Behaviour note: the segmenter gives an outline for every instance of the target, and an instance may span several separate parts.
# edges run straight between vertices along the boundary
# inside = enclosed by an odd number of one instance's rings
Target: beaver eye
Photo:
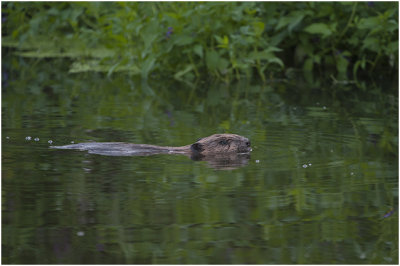
[[[227,145],[228,143],[228,141],[226,140],[223,140],[219,141],[219,144],[222,145]]]

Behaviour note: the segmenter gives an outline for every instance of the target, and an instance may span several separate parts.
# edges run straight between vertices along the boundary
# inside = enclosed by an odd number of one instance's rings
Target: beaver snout
[[[246,139],[243,143],[245,145],[239,145],[238,148],[238,152],[241,153],[245,153],[250,152],[252,151],[251,144],[250,140]]]

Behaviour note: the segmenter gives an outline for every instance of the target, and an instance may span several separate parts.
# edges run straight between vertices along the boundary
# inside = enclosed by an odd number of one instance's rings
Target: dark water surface
[[[398,264],[398,213],[397,96],[386,92],[396,90],[395,84],[383,88],[367,82],[362,93],[356,85],[343,85],[338,96],[331,93],[331,87],[319,82],[294,84],[279,82],[264,86],[255,82],[231,85],[198,85],[198,91],[183,83],[157,80],[150,84],[139,82],[126,75],[107,76],[100,74],[68,74],[59,62],[33,61],[10,57],[3,65],[2,118],[2,263],[18,264],[152,263],[161,264],[267,264],[280,263],[297,264],[366,263]],[[49,146],[91,141],[118,141],[176,146],[192,143],[201,137],[224,132],[240,134],[251,139],[253,150],[249,159],[238,165],[222,162],[196,161],[181,155],[159,155],[144,157],[102,156],[79,151],[49,149]]]

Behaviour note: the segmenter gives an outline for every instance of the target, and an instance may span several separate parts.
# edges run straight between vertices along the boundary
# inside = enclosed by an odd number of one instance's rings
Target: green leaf
[[[337,61],[337,69],[339,73],[346,73],[347,69],[349,63],[344,57],[340,56]]]
[[[225,71],[228,67],[229,66],[229,62],[228,60],[224,58],[220,58],[218,64],[218,70],[221,72]]]
[[[278,30],[288,25],[289,35],[295,27],[300,23],[307,14],[309,12],[299,11],[293,11],[287,16],[283,16],[280,18],[278,23],[276,27],[275,26],[275,30]]]
[[[278,23],[275,28],[276,32],[277,31],[286,26],[291,22],[291,18],[287,16],[281,16]]]
[[[321,56],[319,55],[314,55],[313,58],[314,63],[320,64],[321,62]]]
[[[182,76],[194,69],[194,66],[192,65],[188,65],[187,67],[182,70],[177,72],[176,74],[175,72],[174,78],[179,80]]]
[[[107,73],[107,77],[110,77],[114,71],[121,63],[120,61],[118,62],[111,67]]]
[[[239,27],[241,28],[239,29],[242,34],[245,35],[252,35],[250,29],[250,27],[248,26],[241,26],[243,27]]]
[[[215,37],[218,43],[219,43],[217,47],[222,48],[228,48],[229,44],[229,40],[228,36],[224,35],[224,37],[222,38],[216,35],[215,36]]]
[[[214,50],[210,50],[212,51],[208,51],[206,55],[206,63],[209,70],[213,71],[217,69],[219,60],[219,54]]]
[[[150,56],[144,61],[142,66],[141,73],[142,78],[147,79],[148,75],[153,68],[154,64],[155,64],[156,60],[153,56]]]
[[[282,67],[284,67],[284,64],[282,60],[273,53],[273,51],[281,51],[281,49],[274,47],[269,47],[263,51],[259,51],[251,52],[248,57],[249,59],[256,60],[265,60],[269,63],[273,63],[277,64]]]
[[[253,29],[256,36],[261,36],[264,30],[265,26],[266,25],[262,22],[254,22],[253,25]]]
[[[327,37],[332,34],[332,31],[328,25],[323,23],[314,23],[305,28],[304,31],[305,31],[312,34],[317,34],[322,35],[323,38]]]
[[[140,34],[144,42],[144,50],[149,50],[157,38],[158,34],[158,22],[154,19],[149,22],[146,25],[141,32],[141,34]]]
[[[306,15],[307,14],[298,14],[298,15],[292,18],[290,22],[288,28],[290,34],[296,26],[301,22]]]
[[[282,60],[280,58],[276,57],[272,58],[267,60],[268,63],[273,63],[277,64],[281,67],[284,68],[284,64]]]
[[[195,45],[193,48],[194,53],[196,54],[201,58],[203,58],[203,48],[202,46],[198,44],[199,45]]]
[[[277,47],[271,46],[270,46],[263,51],[265,52],[279,52],[283,50]]]
[[[396,53],[397,55],[399,45],[398,41],[392,41],[394,42],[390,42],[387,46],[387,54]]]
[[[314,63],[312,58],[307,58],[305,61],[303,66],[303,70],[307,72],[311,72],[313,69],[313,65]]]
[[[360,29],[373,29],[380,25],[380,21],[379,17],[370,17],[368,18],[362,18],[359,22],[357,26]]]
[[[367,49],[371,51],[378,52],[380,51],[381,47],[379,42],[379,38],[378,37],[368,36],[363,42],[362,50],[363,49]]]
[[[193,43],[194,39],[195,38],[185,35],[180,35],[175,38],[174,43],[179,46],[189,45],[189,44]]]

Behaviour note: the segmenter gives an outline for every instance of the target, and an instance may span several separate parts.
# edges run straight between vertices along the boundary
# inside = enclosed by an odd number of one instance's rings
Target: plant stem
[[[356,1],[353,5],[352,12],[346,26],[345,27],[342,32],[339,36],[336,42],[339,42],[344,35],[347,31],[350,26],[351,23],[354,17],[356,9],[358,3]]]

